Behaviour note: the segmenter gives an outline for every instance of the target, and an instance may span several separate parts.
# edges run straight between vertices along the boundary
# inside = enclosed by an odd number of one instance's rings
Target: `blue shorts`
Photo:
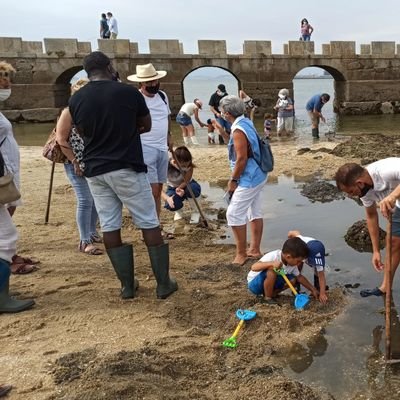
[[[168,161],[169,163],[168,151],[159,150],[155,147],[144,145],[142,145],[144,161],[148,168],[147,177],[150,184],[159,183],[166,183],[167,181]]]
[[[398,237],[400,237],[400,208],[396,207],[394,214],[392,216],[392,235]]]
[[[173,186],[168,186],[166,192],[166,193],[169,197],[173,197],[174,204],[175,208],[171,208],[167,201],[165,203],[164,208],[171,211],[176,211],[183,208],[183,201],[189,198],[191,198],[191,195],[189,191],[186,186],[184,196],[180,196],[176,194],[176,188],[172,187]],[[200,196],[201,192],[201,187],[193,178],[189,184],[192,190],[195,197],[196,198]]]
[[[253,294],[258,295],[264,295],[264,282],[266,278],[266,269],[259,274],[251,281],[248,284],[248,288]],[[278,290],[282,290],[285,285],[285,281],[281,275],[277,275],[277,278],[275,282],[274,289]],[[291,282],[295,277],[293,274],[288,274],[287,277]]]
[[[217,120],[216,121],[223,127],[227,134],[231,132],[231,128],[232,124],[224,119],[225,118],[220,117],[215,119]]]
[[[129,211],[132,217],[133,222],[139,229],[150,229],[158,227],[159,223],[152,191],[145,172],[136,172],[131,169],[121,169],[104,174],[88,178],[86,178],[95,203],[99,218],[102,232],[112,232],[120,229],[122,224],[122,206],[124,205]]]
[[[177,118],[176,116],[176,121],[179,125],[184,126],[186,126],[193,125],[192,120],[187,114],[182,113],[178,113]]]

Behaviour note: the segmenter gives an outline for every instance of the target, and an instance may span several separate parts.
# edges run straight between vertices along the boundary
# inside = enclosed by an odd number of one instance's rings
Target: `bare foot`
[[[234,260],[232,262],[233,265],[238,266],[243,266],[246,262],[248,260],[247,256],[236,256]]]

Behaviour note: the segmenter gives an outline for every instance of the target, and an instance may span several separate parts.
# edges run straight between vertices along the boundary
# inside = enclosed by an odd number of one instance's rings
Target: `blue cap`
[[[314,267],[325,267],[325,248],[322,242],[318,240],[312,240],[307,243],[307,246],[309,250],[309,255],[307,261],[308,264]]]

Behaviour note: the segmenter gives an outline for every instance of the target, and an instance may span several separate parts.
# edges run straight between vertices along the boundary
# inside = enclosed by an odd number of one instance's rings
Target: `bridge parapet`
[[[120,39],[112,40],[98,39],[98,49],[112,57],[148,56],[177,57],[199,56],[208,57],[217,57],[238,56],[242,55],[246,57],[268,57],[281,56],[282,54],[272,54],[272,42],[268,40],[244,40],[242,54],[228,54],[226,40],[198,40],[198,54],[184,54],[183,44],[177,39],[149,39],[149,53],[140,53],[138,42],[132,42],[128,39]],[[26,41],[16,37],[0,37],[0,57],[6,58],[21,57],[69,57],[81,56],[92,51],[92,46],[90,42],[82,42],[72,38],[44,38],[43,43],[39,41]],[[342,57],[369,56],[378,58],[383,57],[393,57],[400,56],[400,45],[392,41],[374,41],[369,44],[360,44],[360,50],[357,54],[355,41],[332,41],[326,44],[322,44],[322,54],[315,53],[315,42],[293,41],[283,44],[283,55],[298,57],[303,56],[323,56]]]

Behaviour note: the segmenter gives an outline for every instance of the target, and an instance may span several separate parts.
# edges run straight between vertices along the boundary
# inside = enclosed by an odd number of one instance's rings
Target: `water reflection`
[[[307,341],[306,346],[296,342],[294,342],[286,355],[285,360],[286,362],[293,372],[301,373],[308,369],[314,361],[314,357],[319,357],[324,355],[327,350],[328,346],[328,342],[324,335],[326,330],[322,329],[320,332],[314,335]]]

